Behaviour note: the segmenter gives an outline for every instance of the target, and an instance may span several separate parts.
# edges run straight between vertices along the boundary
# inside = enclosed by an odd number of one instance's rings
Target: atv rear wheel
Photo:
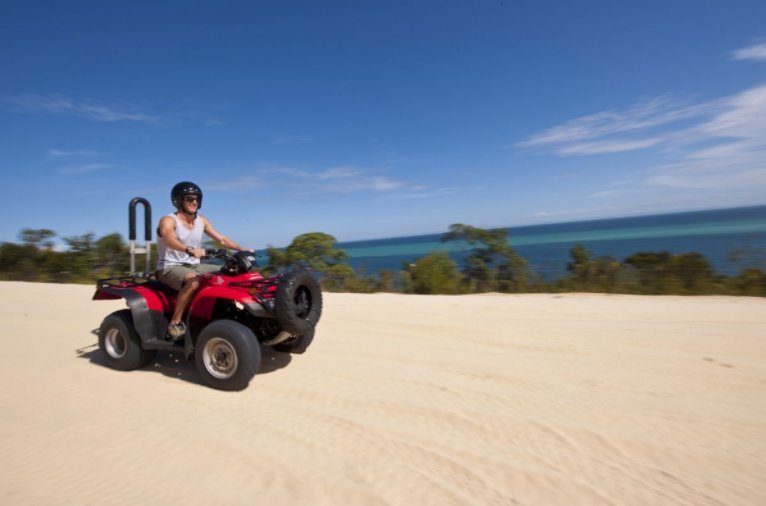
[[[261,359],[260,346],[253,332],[245,326],[237,322],[229,320],[220,320],[209,324],[201,332],[196,344],[195,359],[199,372],[207,384],[216,389],[233,391],[245,389],[251,378],[259,371]]]
[[[144,350],[141,345],[140,338],[135,330],[130,309],[124,309],[108,315],[103,321],[99,330],[99,347],[105,362],[111,367],[118,370],[127,371],[138,369],[149,363],[156,355],[156,350]]]

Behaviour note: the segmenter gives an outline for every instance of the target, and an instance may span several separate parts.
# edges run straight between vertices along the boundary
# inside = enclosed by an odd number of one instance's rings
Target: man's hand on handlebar
[[[225,258],[229,256],[229,250],[225,249],[216,249],[212,248],[200,249],[191,249],[190,247],[190,252],[194,257],[203,259],[216,258]],[[262,256],[255,254],[253,249],[247,249],[242,252],[248,252],[252,254],[256,257]]]
[[[201,248],[189,248],[188,250],[187,248],[187,253],[191,256],[195,258],[201,258],[205,256],[207,251]]]
[[[206,248],[198,251],[203,251],[204,254],[197,258],[207,259],[217,257],[215,258],[220,258],[225,256],[229,252],[225,249]]]

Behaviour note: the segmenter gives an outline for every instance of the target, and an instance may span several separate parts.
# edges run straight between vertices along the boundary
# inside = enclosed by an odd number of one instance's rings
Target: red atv
[[[103,320],[99,330],[99,345],[105,362],[113,368],[126,371],[141,368],[153,359],[157,350],[184,350],[187,361],[194,357],[201,376],[212,387],[224,390],[242,390],[259,370],[261,359],[260,345],[269,345],[278,351],[303,354],[311,343],[322,308],[322,296],[319,284],[309,272],[302,270],[265,278],[255,270],[257,263],[252,253],[240,252],[230,255],[224,250],[207,250],[208,258],[217,258],[224,261],[220,271],[204,275],[185,315],[187,331],[182,341],[166,341],[166,331],[176,303],[177,291],[143,273],[135,273],[135,253],[146,253],[148,272],[151,237],[151,207],[144,198],[135,198],[130,203],[130,228],[131,276],[98,280],[93,300],[125,299],[129,308],[112,313]],[[135,248],[135,207],[138,202],[145,206],[147,248]]]

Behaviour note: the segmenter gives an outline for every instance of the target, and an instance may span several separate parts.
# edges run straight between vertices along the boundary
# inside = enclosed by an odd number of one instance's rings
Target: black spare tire
[[[276,291],[275,314],[282,329],[294,335],[304,335],[312,333],[321,316],[322,306],[322,295],[320,285],[308,271],[300,270],[285,274],[280,281]]]

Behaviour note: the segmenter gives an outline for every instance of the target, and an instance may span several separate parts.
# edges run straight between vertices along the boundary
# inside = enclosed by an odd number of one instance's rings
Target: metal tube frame
[[[141,197],[136,197],[130,201],[129,208],[129,229],[130,251],[130,275],[134,276],[142,274],[148,275],[151,271],[151,241],[152,237],[151,230],[151,205],[147,200]],[[139,203],[144,205],[145,223],[145,243],[144,247],[136,246],[136,207]],[[137,273],[135,266],[135,254],[145,254],[146,258],[146,270],[142,273]]]

